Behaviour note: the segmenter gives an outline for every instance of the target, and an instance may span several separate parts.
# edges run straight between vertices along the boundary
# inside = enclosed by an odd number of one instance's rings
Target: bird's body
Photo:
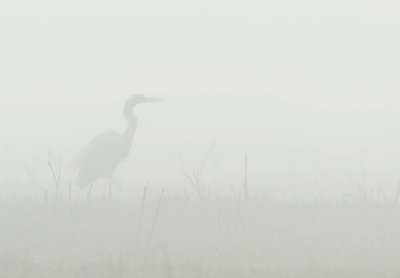
[[[76,179],[76,183],[79,187],[83,187],[99,179],[110,177],[119,163],[124,157],[124,138],[116,132],[110,131],[102,134],[93,139],[78,155],[79,157],[79,172]]]
[[[141,95],[133,95],[126,101],[123,112],[128,124],[123,134],[112,131],[106,132],[96,137],[91,141],[78,153],[74,159],[74,163],[78,166],[79,170],[76,179],[76,184],[80,187],[84,187],[93,184],[96,180],[104,178],[110,178],[110,186],[109,195],[111,195],[111,178],[118,164],[128,156],[130,151],[137,126],[137,118],[133,111],[134,106],[141,103],[163,101],[160,99],[147,98]]]

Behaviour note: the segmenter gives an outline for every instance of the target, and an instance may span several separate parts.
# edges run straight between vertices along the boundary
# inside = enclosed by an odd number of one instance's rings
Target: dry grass
[[[1,232],[0,243],[0,277],[186,277],[399,277],[400,273],[400,213],[390,205],[357,203],[286,203],[260,199],[245,201],[227,199],[190,201],[173,199],[162,194],[157,201],[146,201],[145,192],[142,203],[107,201],[42,203],[29,201],[1,202],[0,217]]]

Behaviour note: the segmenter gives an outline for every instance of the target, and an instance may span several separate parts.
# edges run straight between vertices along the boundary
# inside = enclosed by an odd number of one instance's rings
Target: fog
[[[160,234],[153,235],[152,216],[146,220],[151,231],[147,241],[140,243],[139,228],[135,239],[136,253],[150,241],[165,237],[172,246],[170,252],[179,259],[179,252],[190,252],[191,243],[174,253],[175,239],[166,228],[173,223],[178,227],[190,226],[188,234],[204,233],[215,223],[206,221],[215,209],[230,220],[219,222],[219,234],[231,230],[226,240],[210,237],[205,246],[221,243],[220,252],[230,250],[231,257],[222,259],[220,266],[238,261],[257,270],[267,268],[270,273],[303,273],[302,266],[290,264],[297,257],[285,257],[294,250],[276,247],[272,238],[278,236],[282,228],[303,230],[297,219],[335,219],[309,231],[327,233],[330,246],[363,244],[347,238],[345,243],[329,237],[352,215],[372,231],[363,231],[366,237],[374,238],[373,224],[381,217],[389,227],[383,233],[391,233],[400,226],[383,211],[375,211],[369,202],[397,209],[400,155],[399,100],[398,67],[400,63],[399,4],[392,1],[335,1],[330,3],[309,0],[295,1],[204,1],[198,2],[170,1],[78,1],[58,2],[42,0],[33,2],[23,0],[0,2],[0,199],[4,201],[5,210],[19,219],[30,218],[30,210],[45,214],[37,222],[44,228],[56,218],[64,233],[72,228],[49,212],[50,207],[60,203],[59,212],[70,211],[76,224],[96,210],[92,206],[99,205],[99,222],[93,221],[92,230],[104,219],[115,217],[115,226],[135,230],[144,216],[135,211],[134,229],[118,217],[133,207],[140,208],[144,187],[148,189],[143,208],[156,210],[161,191],[166,205],[154,222],[160,225]],[[76,171],[69,169],[69,163],[92,139],[106,131],[123,133],[128,124],[122,111],[126,100],[134,94],[165,99],[162,103],[141,104],[134,108],[138,123],[128,157],[115,168],[112,184],[116,196],[104,204],[108,190],[107,179],[96,179],[90,199],[87,187],[76,186]],[[280,254],[276,260],[262,252],[255,257],[235,257],[236,251],[254,246],[262,241]],[[62,247],[51,250],[45,249],[31,256],[58,257]],[[320,268],[328,262],[346,269],[347,265],[333,258],[323,257]],[[256,228],[258,236],[248,237],[254,230],[234,233],[236,225]],[[119,254],[117,244],[105,233],[103,240],[112,246],[112,255]],[[208,253],[195,247],[193,264]],[[12,234],[18,224],[5,221],[3,227]],[[61,175],[58,194],[51,167]],[[396,250],[379,249],[385,256],[398,257]],[[352,267],[369,261],[362,256],[354,260]],[[9,255],[23,247],[9,243]],[[297,218],[292,214],[298,203],[304,201]],[[391,270],[387,277],[399,270],[382,258]],[[324,216],[309,214],[314,205]],[[26,239],[28,245],[40,239],[35,235]],[[225,277],[223,271],[218,275],[211,271],[207,277]],[[358,231],[357,221],[348,227],[350,231]],[[205,192],[201,194],[193,183],[195,179]],[[93,251],[85,242],[81,250]],[[380,266],[370,270],[379,276]],[[254,197],[254,207],[245,203]],[[242,191],[244,183],[248,191],[246,197]],[[299,246],[300,254],[309,249]],[[55,232],[42,228],[44,234]],[[314,246],[315,255],[322,250]],[[331,201],[339,207],[330,208]],[[237,239],[238,245],[228,242]],[[196,218],[196,225],[189,221]]]

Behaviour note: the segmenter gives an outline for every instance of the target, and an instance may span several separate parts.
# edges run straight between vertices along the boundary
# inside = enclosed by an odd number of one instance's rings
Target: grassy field
[[[265,199],[235,200],[228,199],[187,201],[166,196],[161,200],[138,202],[97,200],[68,202],[2,201],[0,205],[0,277],[176,277],[382,277],[400,277],[400,213],[396,206],[373,203],[283,202]]]

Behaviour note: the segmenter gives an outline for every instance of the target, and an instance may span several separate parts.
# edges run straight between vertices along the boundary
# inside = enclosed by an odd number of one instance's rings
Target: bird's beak
[[[146,98],[146,102],[165,102],[166,100],[165,99],[157,98]]]

